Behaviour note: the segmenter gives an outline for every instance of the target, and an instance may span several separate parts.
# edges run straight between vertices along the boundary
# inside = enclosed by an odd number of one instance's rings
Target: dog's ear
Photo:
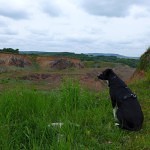
[[[106,69],[103,73],[106,75],[108,75],[114,71],[111,69]]]
[[[98,75],[98,79],[104,80],[108,80],[109,79],[109,75],[114,71],[111,69],[106,69],[106,70],[101,73],[103,74]]]

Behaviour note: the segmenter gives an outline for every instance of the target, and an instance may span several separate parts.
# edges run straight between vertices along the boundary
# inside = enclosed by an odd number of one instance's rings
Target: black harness
[[[124,101],[125,100],[129,98],[137,98],[136,94],[130,93],[124,96],[123,97]],[[129,90],[128,86],[127,88],[126,86],[125,88]]]
[[[136,98],[138,97],[134,94],[133,93],[123,96],[124,101],[125,100],[132,97],[132,98]]]

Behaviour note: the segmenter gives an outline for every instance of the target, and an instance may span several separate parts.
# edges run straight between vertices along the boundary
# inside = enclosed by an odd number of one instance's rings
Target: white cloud
[[[29,16],[28,12],[24,9],[24,5],[25,3],[18,1],[14,0],[10,0],[6,1],[5,0],[1,0],[0,3],[0,16],[2,16],[18,20],[21,19],[27,19]]]
[[[74,1],[66,0],[54,0],[56,1],[48,0],[20,0],[22,1],[14,0],[0,0],[0,48],[7,47],[19,48],[21,50],[62,51],[72,51],[80,53],[95,52],[112,52],[122,54],[129,56],[138,56],[143,53],[145,49],[149,46],[150,40],[149,41],[150,31],[150,22],[149,18],[150,14],[149,8],[148,1],[145,0],[139,3],[134,0],[131,3],[129,0],[122,2],[118,0],[107,1],[101,0],[102,1],[96,0],[72,0]]]
[[[150,8],[146,7],[147,6],[143,7],[145,6],[133,5],[130,10],[130,14],[129,12],[130,16],[137,18],[143,18],[150,17]]]
[[[129,0],[124,1],[116,0],[80,0],[79,3],[84,10],[93,15],[103,16],[114,17],[120,17],[124,16],[123,17],[128,15],[128,12],[130,8],[130,6],[131,6],[138,2],[135,0],[131,0],[133,1]]]
[[[61,14],[61,10],[57,4],[55,2],[57,1],[49,1],[43,0],[45,1],[41,1],[41,5],[40,5],[42,10],[44,10],[42,11],[46,13],[52,17],[57,17]]]

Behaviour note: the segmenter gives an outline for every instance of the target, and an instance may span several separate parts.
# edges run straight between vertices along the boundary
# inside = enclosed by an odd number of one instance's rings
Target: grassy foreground
[[[109,97],[108,90],[97,93],[84,89],[82,89],[78,83],[70,81],[64,82],[60,89],[47,92],[37,91],[33,89],[28,89],[23,85],[11,90],[0,93],[0,149],[7,150],[18,150],[22,149],[29,150],[47,150],[51,149],[58,150],[83,150],[88,149],[105,150],[148,150],[150,147],[150,110],[149,112],[150,104],[150,85],[148,80],[144,79],[136,82],[130,86],[132,89],[138,96],[144,112],[145,119],[143,129],[138,132],[134,132],[124,131],[114,126],[114,122],[113,118],[111,105]],[[61,127],[51,123],[64,123]]]

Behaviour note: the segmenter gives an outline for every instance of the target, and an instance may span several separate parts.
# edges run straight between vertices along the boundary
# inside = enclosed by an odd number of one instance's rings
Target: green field
[[[136,75],[134,81],[130,82],[129,86],[132,90],[137,95],[143,110],[145,119],[142,129],[137,132],[133,132],[120,129],[114,125],[114,121],[109,93],[105,83],[96,79],[96,73],[108,67],[112,68],[124,79],[128,80],[135,69],[129,67],[124,64],[127,64],[133,67],[137,66],[138,60],[120,59],[113,57],[90,57],[85,56],[80,58],[85,63],[85,68],[80,69],[74,68],[69,68],[65,70],[61,70],[39,68],[39,66],[35,63],[30,67],[23,68],[12,66],[1,66],[0,71],[0,149],[5,150],[21,150],[19,149],[28,150],[150,150],[150,118],[149,120],[150,113],[149,109],[150,103],[149,96],[150,98],[150,71],[145,69],[145,77],[142,76],[136,80]],[[139,71],[143,68],[148,68],[142,66],[150,63],[145,62],[145,55],[143,55],[143,61],[141,61],[138,67]],[[49,75],[51,78],[43,79],[38,77]],[[37,57],[33,55],[33,63]],[[101,87],[98,92],[97,86]]]
[[[52,149],[57,150],[66,150],[75,149],[83,150],[87,149],[92,150],[110,150],[146,150],[150,149],[150,121],[149,119],[150,113],[149,109],[150,103],[149,99],[150,95],[150,90],[149,77],[135,82],[129,85],[131,88],[137,95],[142,106],[145,118],[142,130],[138,132],[131,132],[122,130],[114,126],[114,122],[108,89],[97,92],[82,88],[77,81],[68,80],[64,80],[60,88],[48,91],[39,91],[28,87],[24,84],[18,82],[15,88],[1,91],[0,96],[0,149],[5,150],[9,150],[13,149],[18,150],[22,149],[29,150],[47,150]],[[52,123],[63,123],[62,127],[56,126]],[[1,85],[7,83],[1,82]]]

